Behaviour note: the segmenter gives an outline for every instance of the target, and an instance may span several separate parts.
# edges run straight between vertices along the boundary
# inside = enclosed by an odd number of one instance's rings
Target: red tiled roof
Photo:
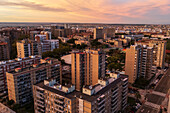
[[[170,53],[170,50],[166,50],[166,53]]]
[[[0,42],[0,45],[7,45],[7,43],[6,42],[2,42],[1,44]]]

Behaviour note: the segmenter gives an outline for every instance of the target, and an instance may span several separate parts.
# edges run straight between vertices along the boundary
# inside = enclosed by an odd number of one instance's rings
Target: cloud
[[[36,2],[21,1],[23,2],[13,2],[5,1],[1,1],[0,4],[2,6],[17,6],[31,9],[32,10],[46,11],[55,12],[67,12],[68,10],[62,8],[58,8],[48,7],[44,5],[35,3]]]
[[[17,0],[0,0],[0,14],[2,15],[6,15],[7,19],[9,14],[10,17],[15,16],[19,19],[21,18],[21,20],[25,17],[29,18],[29,20],[34,21],[47,21],[52,22],[50,21],[63,22],[91,22],[118,23],[122,23],[120,22],[127,23],[152,23],[161,22],[163,23],[168,21],[170,22],[169,17],[170,19],[170,0],[23,0],[25,1]],[[1,19],[5,18],[1,15]],[[11,20],[13,19],[12,17]]]

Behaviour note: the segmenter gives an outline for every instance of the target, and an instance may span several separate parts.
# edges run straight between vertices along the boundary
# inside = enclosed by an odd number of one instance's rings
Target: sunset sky
[[[170,24],[170,0],[0,0],[0,22],[71,22],[76,23],[74,22],[89,23],[135,23],[139,24],[143,23],[164,24]]]

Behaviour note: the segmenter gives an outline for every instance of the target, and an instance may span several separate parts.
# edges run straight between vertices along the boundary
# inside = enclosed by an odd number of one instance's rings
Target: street
[[[155,89],[155,91],[162,92],[162,93],[166,93],[167,94],[170,87],[170,69],[168,69],[166,75],[164,75],[164,76],[158,85]]]
[[[166,73],[165,73],[163,77],[159,82],[155,88],[154,91],[152,91],[149,93],[146,94],[146,101],[144,105],[136,112],[139,113],[158,113],[160,108],[160,106],[162,106],[166,107],[166,104],[165,104],[167,100],[167,97],[165,96],[163,96],[163,94],[166,95],[170,93],[168,92],[170,88],[170,68],[169,68]],[[154,92],[155,93],[151,93],[153,92]],[[149,103],[151,104],[148,104]]]

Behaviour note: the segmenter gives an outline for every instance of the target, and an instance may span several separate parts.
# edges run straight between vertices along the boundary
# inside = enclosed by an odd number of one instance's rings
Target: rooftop
[[[70,99],[76,98],[80,98],[85,100],[91,102],[95,100],[100,96],[110,89],[111,86],[113,88],[117,86],[117,85],[122,79],[127,78],[127,76],[121,75],[120,77],[116,79],[108,85],[107,85],[103,88],[93,95],[90,95],[92,96],[83,93],[79,91],[77,91],[75,90],[69,93],[66,93],[60,90],[58,90],[54,88],[50,87],[46,85],[44,85],[44,82],[42,82],[35,85],[41,88],[49,91],[60,95]],[[93,86],[93,88],[97,86],[99,86],[97,85],[95,86]],[[84,86],[88,88],[90,87],[86,86]]]
[[[0,45],[7,45],[7,43],[5,42],[0,42]]]
[[[14,59],[12,60],[2,61],[1,60],[0,65],[12,64],[11,63],[19,62],[23,61],[37,58],[41,59],[41,57],[39,56],[29,56],[31,57],[19,58]]]

